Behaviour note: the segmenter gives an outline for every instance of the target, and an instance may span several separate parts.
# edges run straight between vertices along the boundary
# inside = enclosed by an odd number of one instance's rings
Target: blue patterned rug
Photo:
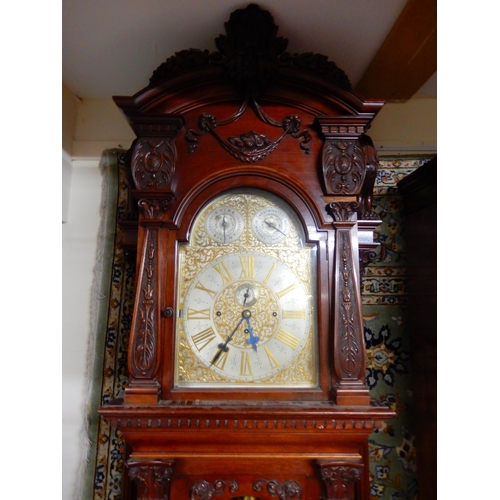
[[[367,382],[373,397],[389,402],[397,412],[397,418],[385,422],[383,428],[372,433],[369,440],[370,458],[371,498],[389,500],[404,499],[413,500],[417,498],[416,446],[412,424],[411,358],[409,346],[404,225],[402,198],[397,189],[397,182],[426,162],[429,158],[381,159],[375,189],[374,208],[383,222],[378,229],[377,238],[381,245],[378,262],[367,267],[362,279],[364,328],[367,350]],[[116,221],[126,218],[128,183],[124,168],[124,150],[109,150],[104,153],[101,162],[103,182],[102,232],[99,245],[101,250],[96,269],[95,313],[93,323],[94,334],[90,353],[93,375],[88,407],[87,433],[90,442],[88,460],[83,483],[83,500],[121,500],[121,483],[124,465],[125,446],[121,435],[96,414],[98,407],[111,399],[122,397],[127,380],[127,358],[128,336],[131,324],[135,278],[135,260],[128,258],[122,244],[124,235]]]

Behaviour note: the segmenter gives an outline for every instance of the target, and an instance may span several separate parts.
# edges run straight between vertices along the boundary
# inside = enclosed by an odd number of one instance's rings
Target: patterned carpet
[[[373,397],[387,401],[397,410],[397,418],[386,422],[383,428],[372,433],[369,440],[370,454],[371,498],[392,500],[417,498],[416,449],[411,420],[412,408],[412,395],[410,383],[411,361],[407,323],[407,302],[404,229],[402,199],[397,190],[397,182],[426,162],[429,158],[388,159],[382,157],[375,188],[374,208],[383,221],[378,232],[378,239],[381,244],[379,260],[367,268],[362,279],[364,328],[368,360],[366,377]],[[120,434],[96,415],[99,405],[112,399],[122,397],[127,380],[127,346],[132,314],[135,263],[122,247],[123,233],[116,221],[127,217],[127,194],[128,184],[124,169],[124,151],[110,150],[104,153],[101,162],[103,185],[102,232],[96,274],[94,337],[92,341],[93,387],[89,398],[88,433],[90,444],[90,451],[84,481],[84,500],[119,500],[121,496],[121,484],[124,462],[124,443]]]

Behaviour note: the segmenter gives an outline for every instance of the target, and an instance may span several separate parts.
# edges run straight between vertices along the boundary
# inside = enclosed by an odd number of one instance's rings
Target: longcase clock
[[[289,54],[271,15],[254,4],[233,12],[215,41],[217,51],[184,50],[167,59],[153,74],[147,87],[131,97],[114,97],[137,136],[129,152],[129,171],[140,220],[131,230],[137,246],[137,283],[128,357],[129,379],[123,401],[114,401],[99,410],[122,433],[128,446],[123,499],[199,499],[369,499],[368,435],[394,413],[371,399],[365,381],[365,353],[361,311],[360,270],[376,257],[373,233],[379,222],[371,207],[377,164],[376,150],[365,132],[384,102],[365,99],[353,92],[346,74],[322,54]]]

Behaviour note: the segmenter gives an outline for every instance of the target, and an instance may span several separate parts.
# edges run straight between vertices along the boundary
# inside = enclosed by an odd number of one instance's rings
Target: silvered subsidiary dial
[[[261,241],[268,244],[274,244],[279,242],[287,236],[290,226],[290,221],[286,213],[278,207],[268,207],[261,210],[254,215],[252,222],[252,228],[257,238]]]
[[[206,228],[210,237],[216,241],[224,244],[232,242],[240,236],[243,230],[244,224],[243,218],[239,211],[231,207],[226,206],[223,206],[212,209],[206,218]]]

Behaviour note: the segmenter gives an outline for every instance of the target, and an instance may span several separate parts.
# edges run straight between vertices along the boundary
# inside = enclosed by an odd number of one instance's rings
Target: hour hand
[[[248,338],[246,342],[250,345],[251,345],[254,350],[257,351],[257,344],[260,340],[260,338],[253,333],[253,330],[251,326],[250,320],[250,316],[249,316],[245,318],[247,322],[248,330],[250,337]]]

